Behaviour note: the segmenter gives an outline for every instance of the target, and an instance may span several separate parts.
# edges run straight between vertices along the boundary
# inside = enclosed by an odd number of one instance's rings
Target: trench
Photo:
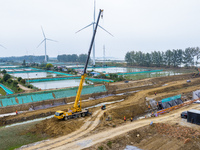
[[[51,115],[43,118],[39,118],[35,119],[22,122],[12,124],[4,126],[3,127],[3,128],[14,127],[12,126],[23,125],[24,124],[31,123],[44,120],[49,119],[54,117],[54,115]],[[124,99],[120,99],[122,100],[118,100],[110,102],[105,102],[101,103],[88,107],[84,108],[84,109],[95,108],[96,107],[100,107],[102,105],[107,105],[116,103],[124,101]]]

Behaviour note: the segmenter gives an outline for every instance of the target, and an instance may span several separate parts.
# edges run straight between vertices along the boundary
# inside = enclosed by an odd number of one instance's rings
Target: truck
[[[89,49],[88,54],[84,68],[83,75],[82,73],[81,78],[77,93],[74,104],[75,105],[67,110],[69,111],[64,111],[60,110],[56,111],[54,117],[60,120],[66,120],[75,118],[84,117],[89,114],[91,113],[87,110],[89,109],[83,109],[82,111],[81,104],[81,98],[80,98],[83,86],[83,83],[87,75],[87,73],[86,72],[90,57],[91,50],[92,48],[96,33],[98,25],[100,19],[100,15],[101,17],[103,13],[103,10],[100,9],[99,14],[97,20],[97,21],[93,34]]]

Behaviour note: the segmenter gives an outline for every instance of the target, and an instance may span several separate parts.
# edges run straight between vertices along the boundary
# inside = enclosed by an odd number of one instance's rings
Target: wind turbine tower
[[[47,40],[55,42],[57,42],[57,41],[50,39],[46,38],[45,34],[43,30],[42,25],[41,28],[44,38],[41,43],[36,47],[38,48],[44,41],[45,51],[45,61],[44,59],[45,63],[47,63],[47,59],[46,46],[46,42]]]
[[[77,33],[86,28],[92,25],[93,25],[93,33],[94,33],[96,21],[95,23],[95,18],[96,4],[96,0],[94,0],[94,21],[90,24],[81,29],[76,32]],[[95,42],[94,40],[93,47],[93,66],[95,66]],[[112,36],[114,36],[112,34],[105,29],[99,25],[97,26],[99,27],[106,32]]]

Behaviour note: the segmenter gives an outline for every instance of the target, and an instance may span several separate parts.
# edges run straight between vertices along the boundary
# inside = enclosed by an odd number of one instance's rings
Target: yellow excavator
[[[88,110],[86,109],[82,110],[81,107],[81,100],[80,98],[83,86],[83,83],[87,75],[86,72],[88,64],[90,57],[90,55],[92,47],[95,37],[99,21],[100,17],[103,12],[104,11],[100,9],[96,25],[94,30],[93,35],[89,49],[88,54],[88,55],[85,65],[83,73],[81,77],[81,78],[78,90],[74,104],[74,105],[71,109],[70,107],[66,113],[66,111],[62,111],[60,110],[55,112],[54,118],[55,117],[60,120],[66,120],[70,119],[75,118],[83,117],[89,114],[90,114]],[[79,102],[80,100],[80,104]]]

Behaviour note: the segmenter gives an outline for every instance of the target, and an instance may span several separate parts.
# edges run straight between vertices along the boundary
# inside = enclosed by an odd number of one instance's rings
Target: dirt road
[[[155,123],[161,123],[170,121],[175,119],[178,117],[180,117],[180,113],[185,110],[197,108],[200,108],[200,105],[196,104],[192,104],[191,106],[187,106],[177,110],[171,112],[162,116],[154,118],[150,118],[136,121],[122,125],[118,127],[110,129],[108,129],[105,131],[101,132],[91,135],[85,136],[96,127],[100,118],[103,114],[103,111],[99,112],[98,110],[95,115],[98,114],[94,121],[95,122],[90,125],[86,125],[84,126],[79,130],[69,135],[57,138],[49,141],[43,142],[37,145],[28,145],[30,146],[23,149],[29,149],[27,150],[38,149],[51,149],[60,150],[71,149],[75,150],[82,149],[86,148],[109,139],[120,135],[128,132],[135,129],[145,126],[149,124],[153,121]],[[88,119],[86,123],[89,121]]]

